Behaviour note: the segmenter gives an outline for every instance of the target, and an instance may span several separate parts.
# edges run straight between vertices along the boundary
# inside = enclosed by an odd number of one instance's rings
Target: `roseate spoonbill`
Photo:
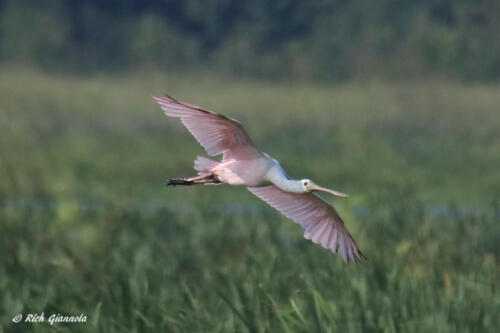
[[[297,223],[301,224],[305,231],[304,237],[336,253],[339,252],[344,262],[362,262],[365,258],[346,229],[342,220],[333,206],[313,192],[320,191],[344,198],[349,196],[337,191],[321,187],[309,179],[296,180],[289,178],[279,163],[268,155],[258,150],[239,121],[187,103],[168,97],[154,97],[167,116],[180,118],[181,122],[204,148],[209,156],[223,155],[221,162],[200,156],[194,161],[194,168],[199,175],[189,178],[174,178],[169,180],[168,185],[221,184],[227,184],[237,186],[246,186],[249,191]]]

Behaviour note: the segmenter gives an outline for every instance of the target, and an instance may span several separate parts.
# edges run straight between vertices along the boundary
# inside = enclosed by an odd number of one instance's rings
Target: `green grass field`
[[[450,82],[356,82],[345,85],[246,81],[207,73],[167,74],[138,73],[121,76],[79,77],[40,73],[32,70],[2,68],[0,78],[0,332],[344,332],[496,332],[500,325],[500,85],[468,85]],[[302,238],[301,227],[281,216],[243,188],[213,187],[166,188],[167,178],[193,175],[192,161],[204,152],[176,119],[167,119],[150,97],[165,93],[239,119],[260,148],[279,160],[292,177],[306,178],[350,194],[349,200],[326,197],[336,206],[369,262],[362,265],[344,265],[338,256]],[[86,324],[11,323],[15,314],[39,313],[88,316]]]

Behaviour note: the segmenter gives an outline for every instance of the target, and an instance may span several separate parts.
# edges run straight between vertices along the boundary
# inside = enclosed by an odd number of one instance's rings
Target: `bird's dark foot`
[[[168,180],[167,186],[185,185],[193,185],[193,181],[185,179],[186,178],[173,178]]]
[[[186,185],[192,185],[201,184],[205,185],[212,184],[222,184],[217,177],[213,174],[202,174],[200,175],[188,178],[173,178],[168,181],[167,186]]]

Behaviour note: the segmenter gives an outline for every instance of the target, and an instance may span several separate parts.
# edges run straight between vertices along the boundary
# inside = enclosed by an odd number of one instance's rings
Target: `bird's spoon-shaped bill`
[[[312,191],[320,191],[332,194],[332,195],[340,197],[345,198],[349,197],[349,195],[338,191],[332,190],[327,188],[321,187],[315,184],[313,184],[308,188]]]

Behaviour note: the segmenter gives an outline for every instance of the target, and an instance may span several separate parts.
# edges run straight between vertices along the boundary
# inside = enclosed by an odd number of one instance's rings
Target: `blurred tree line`
[[[45,69],[81,72],[130,70],[140,68],[183,69],[207,68],[239,75],[249,75],[267,78],[296,78],[330,80],[343,80],[359,77],[381,77],[403,78],[433,75],[475,80],[495,80],[500,78],[500,1],[496,0],[383,0],[373,1],[321,0],[313,1],[291,0],[183,0],[0,0],[0,63],[35,64]]]

